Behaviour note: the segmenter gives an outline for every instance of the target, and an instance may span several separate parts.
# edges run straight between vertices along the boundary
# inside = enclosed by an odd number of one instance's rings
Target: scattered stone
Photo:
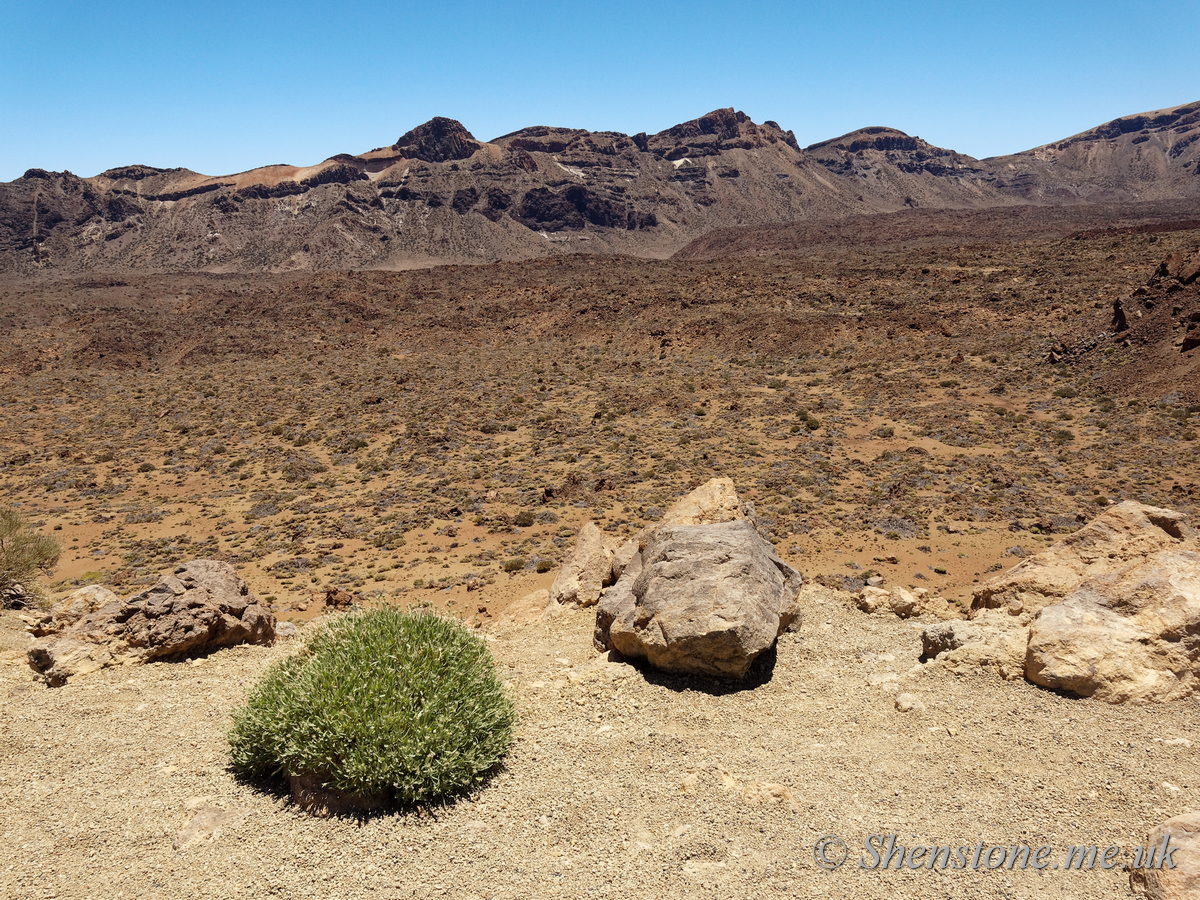
[[[326,609],[347,610],[355,604],[360,598],[350,592],[342,590],[336,587],[329,587],[326,591],[323,600],[324,605]]]
[[[902,693],[895,698],[894,705],[896,710],[903,713],[914,712],[920,713],[926,710],[924,703],[912,694]]]
[[[301,633],[298,627],[295,623],[288,621],[277,623],[275,633],[276,639],[291,639],[296,637]]]
[[[51,628],[33,642],[26,658],[38,677],[51,686],[62,686],[69,678],[109,667],[200,654],[242,643],[271,644],[276,634],[276,617],[255,598],[230,564],[211,560],[196,560],[182,565],[154,586],[123,601],[86,588],[87,594],[73,593],[53,609],[43,628]],[[102,606],[91,608],[106,599]]]
[[[919,588],[912,591],[898,586],[889,590],[867,584],[854,597],[854,603],[860,609],[869,613],[890,612],[903,619],[924,615],[944,619],[959,619],[959,613],[948,601],[939,596],[931,595],[927,589]]]
[[[198,810],[177,834],[173,841],[173,849],[182,850],[200,841],[211,842],[219,838],[223,828],[237,824],[249,815],[249,811],[245,809],[225,809],[214,806],[207,806]]]
[[[869,613],[873,613],[888,608],[891,596],[889,591],[875,586],[866,586],[855,596],[854,601],[858,608]]]
[[[922,658],[933,659],[945,652],[958,649],[969,643],[981,641],[983,637],[983,629],[977,623],[965,621],[951,621],[931,625],[922,630]]]
[[[959,675],[982,669],[993,670],[1004,680],[1021,680],[1024,676],[1026,647],[1028,640],[1028,618],[1018,620],[1004,611],[986,610],[978,614],[969,622],[949,622],[955,629],[948,635],[934,632],[930,637],[929,649],[934,649],[937,641],[948,640],[955,644],[961,635],[962,641],[958,646],[941,649],[932,657],[926,648],[924,631],[922,635],[924,654],[930,665],[942,666]],[[960,625],[974,625],[977,631],[967,630],[959,631]]]

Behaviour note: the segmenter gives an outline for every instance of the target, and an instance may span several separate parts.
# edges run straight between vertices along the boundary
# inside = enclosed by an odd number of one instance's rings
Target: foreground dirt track
[[[726,692],[717,683],[645,674],[625,665],[598,663],[588,648],[592,618],[581,611],[547,624],[497,628],[491,645],[517,696],[523,720],[508,768],[474,799],[427,815],[387,815],[364,820],[312,820],[279,794],[237,782],[225,771],[227,714],[265,664],[292,648],[237,648],[196,663],[112,670],[54,691],[33,686],[19,664],[0,665],[3,837],[10,859],[0,870],[0,895],[11,897],[281,898],[520,897],[776,897],[793,896],[1111,898],[1127,895],[1123,871],[867,872],[855,869],[866,835],[895,832],[900,844],[1049,844],[1060,863],[1068,845],[1118,845],[1129,851],[1160,820],[1197,807],[1200,781],[1195,701],[1141,709],[1070,700],[1023,684],[934,672],[911,675],[921,644],[915,627],[854,612],[833,601],[812,601],[801,633],[782,638],[773,670],[743,691]],[[828,833],[840,835],[853,849],[847,866],[831,874],[814,865],[811,846]],[[894,708],[897,688],[922,700],[927,711],[903,713]]]

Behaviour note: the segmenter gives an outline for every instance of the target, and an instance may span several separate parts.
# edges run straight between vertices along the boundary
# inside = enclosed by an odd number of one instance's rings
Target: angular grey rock
[[[970,643],[983,640],[983,629],[977,624],[965,621],[949,621],[927,626],[922,633],[922,656],[926,659],[932,659],[947,651],[956,650]]]
[[[52,686],[60,686],[73,676],[90,673],[106,667],[197,654],[243,643],[269,644],[275,639],[276,617],[254,597],[230,564],[211,560],[195,560],[181,566],[154,586],[123,601],[117,599],[83,613],[99,598],[71,595],[51,613],[44,636],[35,640],[28,652],[28,662],[40,678]]]
[[[598,609],[594,642],[598,650],[615,650],[627,657],[643,658],[656,668],[667,671],[743,679],[752,662],[800,617],[796,601],[802,579],[797,571],[779,559],[747,519],[739,519],[718,524],[661,526],[653,530],[639,553],[630,562],[619,581],[606,594]]]

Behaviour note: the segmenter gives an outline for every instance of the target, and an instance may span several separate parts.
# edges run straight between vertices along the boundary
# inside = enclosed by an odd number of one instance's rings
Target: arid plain
[[[1195,514],[1200,501],[1200,349],[1181,350],[1172,325],[1200,307],[1195,284],[1164,297],[1153,281],[1161,262],[1200,247],[1197,223],[1174,207],[1141,220],[944,235],[895,230],[838,250],[812,236],[766,254],[685,252],[673,260],[580,256],[412,271],[274,275],[135,275],[26,278],[0,287],[0,317],[12,339],[0,352],[0,497],[63,542],[53,594],[94,582],[131,594],[187,558],[227,559],[284,621],[316,617],[327,589],[456,613],[484,628],[517,696],[523,723],[507,769],[476,797],[433,812],[315,821],[294,810],[283,794],[236,781],[225,769],[227,717],[257,673],[291,647],[229,649],[195,662],[106,671],[52,690],[33,683],[16,612],[0,617],[3,839],[10,852],[0,883],[9,897],[668,896],[1120,897],[1129,891],[1122,870],[868,873],[853,869],[865,835],[893,832],[914,843],[1135,846],[1154,824],[1200,803],[1196,701],[1113,707],[979,674],[924,671],[913,624],[857,611],[846,600],[871,574],[969,606],[972,588],[1126,498]],[[742,689],[602,662],[591,649],[588,611],[527,623],[506,615],[510,603],[548,584],[584,522],[630,536],[693,486],[725,474],[757,509],[781,557],[826,588],[759,677]],[[855,851],[846,868],[828,874],[813,863],[813,842],[838,833]],[[923,699],[925,711],[898,712],[888,682]],[[1117,300],[1130,327],[1113,327]]]

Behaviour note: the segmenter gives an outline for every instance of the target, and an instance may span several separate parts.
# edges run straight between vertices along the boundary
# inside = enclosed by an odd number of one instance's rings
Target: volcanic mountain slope
[[[805,153],[835,175],[858,184],[861,198],[870,196],[886,203],[892,208],[926,206],[935,208],[997,206],[1015,202],[995,187],[984,164],[970,156],[935,146],[895,129],[877,126],[863,129],[805,148]]]
[[[32,169],[15,182],[0,185],[0,271],[17,277],[46,271],[148,272],[157,271],[268,272],[368,268],[410,268],[440,263],[515,259],[584,251],[665,257],[714,228],[835,220],[913,208],[980,208],[1020,205],[1200,196],[1195,160],[1200,153],[1199,103],[1112,122],[1061,143],[996,160],[977,160],[889,128],[868,128],[800,150],[793,134],[772,121],[756,124],[743,113],[726,108],[648,136],[535,126],[482,143],[454,119],[435,118],[384,147],[357,155],[339,154],[311,167],[272,165],[229,176],[211,177],[190,171],[130,165],[87,178]]]
[[[1167,199],[1200,196],[1200,101],[1175,107],[1119,118],[1064,140],[1012,155],[983,160],[999,191],[1037,203],[1096,202]]]

